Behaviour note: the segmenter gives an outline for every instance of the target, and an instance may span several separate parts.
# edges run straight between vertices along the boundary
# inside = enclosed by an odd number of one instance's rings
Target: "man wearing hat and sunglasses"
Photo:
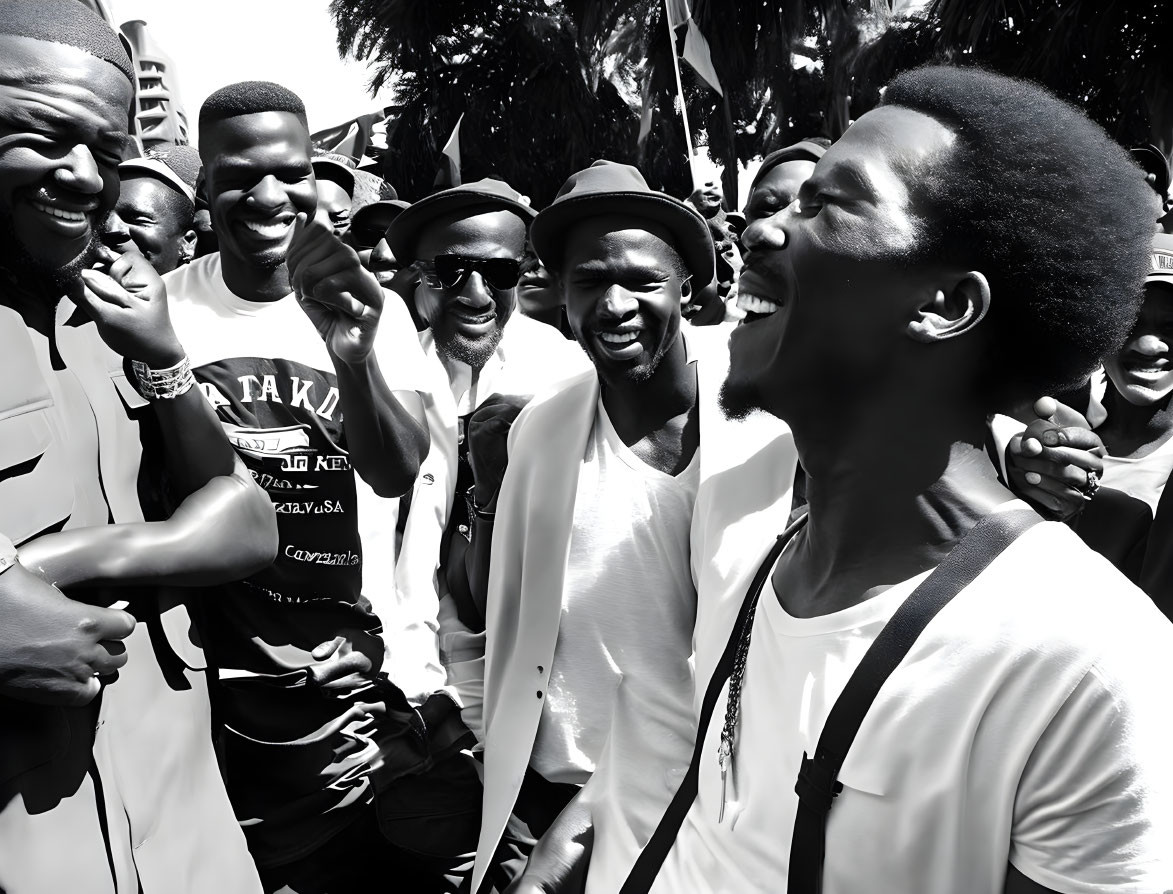
[[[678,784],[690,751],[691,641],[696,610],[693,519],[727,470],[759,452],[772,457],[760,489],[784,496],[760,508],[747,492],[741,508],[785,517],[796,455],[787,428],[776,420],[727,421],[717,399],[728,364],[727,327],[693,328],[682,324],[681,307],[714,277],[713,244],[704,220],[687,205],[649,188],[635,167],[601,160],[572,176],[533,224],[532,244],[544,264],[558,277],[571,329],[595,367],[522,412],[509,435],[509,463],[496,507],[488,590],[484,687],[484,804],[473,890],[487,877],[500,890],[520,868],[529,849],[589,778],[603,754],[652,750],[666,772],[649,775],[614,773],[590,806],[597,837],[616,849],[611,865],[629,866]],[[478,486],[473,503],[479,513],[493,497]],[[724,574],[719,560],[710,571]]]
[[[515,410],[537,390],[585,369],[582,353],[552,328],[515,313],[521,260],[534,211],[519,193],[500,180],[488,178],[435,193],[403,210],[392,222],[385,239],[393,256],[415,273],[414,302],[419,319],[428,326],[418,336],[436,379],[431,393],[424,400],[432,442],[407,506],[401,508],[402,540],[396,567],[397,630],[389,632],[388,671],[413,701],[445,689],[460,701],[467,679],[479,684],[483,655],[483,607],[474,603],[466,569],[471,563],[474,544],[489,547],[474,536],[477,521],[470,503],[474,472],[468,458],[468,430],[471,413],[485,404]],[[479,727],[479,718],[463,712],[469,728]],[[479,487],[495,493],[496,485],[482,480]]]

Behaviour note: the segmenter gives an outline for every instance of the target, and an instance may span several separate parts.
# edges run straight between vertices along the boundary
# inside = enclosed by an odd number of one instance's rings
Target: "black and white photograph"
[[[1164,0],[0,0],[0,894],[1173,894],[1173,457],[1173,2]]]

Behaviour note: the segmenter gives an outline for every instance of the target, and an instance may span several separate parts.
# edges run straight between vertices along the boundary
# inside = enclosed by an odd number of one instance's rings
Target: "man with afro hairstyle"
[[[277,510],[280,545],[274,564],[205,601],[200,628],[221,684],[213,689],[227,786],[267,891],[361,890],[374,877],[419,892],[453,890],[444,833],[434,848],[387,832],[387,799],[402,800],[419,820],[401,831],[425,839],[443,806],[431,783],[466,733],[453,702],[413,707],[386,671],[383,625],[396,611],[393,583],[395,499],[412,486],[429,443],[421,395],[432,381],[404,302],[385,293],[354,251],[336,237],[318,198],[304,108],[296,94],[273,82],[240,82],[211,93],[200,111],[200,145],[206,192],[220,249],[165,276],[173,320],[191,352],[193,372],[253,477],[267,490]]]
[[[277,545],[273,507],[235,457],[220,426],[193,385],[183,350],[167,317],[164,286],[141,254],[114,255],[99,242],[100,225],[118,197],[118,165],[129,142],[127,123],[133,95],[133,70],[118,37],[95,13],[73,0],[3,0],[0,7],[0,889],[14,894],[67,891],[84,894],[253,893],[261,888],[222,783],[209,735],[210,709],[202,653],[192,638],[183,593],[163,587],[235,579],[271,562]],[[162,494],[138,486],[142,460],[154,459],[165,474]]]
[[[695,708],[699,732],[690,770],[622,892],[931,892],[941,894],[1173,890],[1173,785],[1168,681],[1173,673],[1173,628],[1149,599],[1061,524],[1043,521],[1003,486],[985,449],[987,414],[1076,381],[1122,343],[1135,317],[1147,268],[1153,205],[1142,176],[1121,148],[1078,110],[1033,84],[973,69],[928,67],[897,76],[878,108],[865,114],[823,155],[793,204],[751,224],[744,235],[748,261],[739,286],[761,306],[734,334],[723,403],[734,415],[761,408],[790,424],[807,479],[809,513],[726,587],[698,586]],[[717,532],[731,510],[718,499],[706,511]]]

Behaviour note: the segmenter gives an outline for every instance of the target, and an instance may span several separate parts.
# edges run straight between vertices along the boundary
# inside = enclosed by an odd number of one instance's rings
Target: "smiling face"
[[[70,282],[87,262],[102,222],[117,200],[119,185],[117,168],[128,140],[127,123],[133,88],[118,68],[71,46],[25,38],[0,35],[0,264],[58,287]]]
[[[316,210],[317,192],[310,161],[310,144],[307,126],[298,116],[287,112],[266,112],[226,118],[206,125],[200,139],[211,218],[221,253],[256,268],[271,268],[283,265],[293,234],[295,214],[303,212],[311,219]]]
[[[124,234],[160,274],[169,272],[191,257],[195,242],[191,204],[173,188],[150,176],[138,176],[123,180],[117,205],[107,226],[110,238]]]
[[[568,230],[561,276],[564,300],[571,329],[605,381],[637,383],[649,381],[667,352],[680,338],[681,306],[691,294],[682,273],[683,265],[665,228],[648,220],[635,227],[631,218],[610,215],[586,218]]]
[[[425,277],[416,290],[415,299],[419,315],[432,329],[438,349],[443,356],[466,363],[476,369],[482,368],[500,342],[504,327],[516,307],[516,288],[498,288],[479,271],[473,270],[451,288],[430,285]],[[496,210],[475,214],[463,211],[431,221],[420,234],[416,254],[424,266],[434,263],[437,255],[453,255],[476,260],[509,259],[519,263],[525,247],[526,228],[521,218],[508,210]]]
[[[1173,392],[1173,284],[1150,284],[1145,288],[1145,298],[1137,321],[1125,344],[1119,353],[1105,360],[1104,365],[1109,378],[1116,389],[1127,402],[1136,406],[1149,406],[1168,398]]]
[[[742,242],[750,251],[739,284],[739,305],[751,315],[731,336],[731,367],[721,399],[728,413],[739,416],[759,407],[788,420],[810,413],[825,414],[827,406],[868,399],[909,350],[908,325],[917,308],[931,302],[936,286],[935,269],[907,265],[929,220],[929,211],[911,188],[919,174],[953,144],[954,134],[930,116],[899,107],[882,107],[865,115],[826,153],[800,191],[799,202],[749,225]]]

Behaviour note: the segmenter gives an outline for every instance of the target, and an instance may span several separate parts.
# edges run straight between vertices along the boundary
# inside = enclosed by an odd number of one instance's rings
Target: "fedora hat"
[[[551,205],[538,214],[531,228],[531,240],[535,251],[545,267],[556,272],[561,268],[566,234],[577,222],[587,217],[612,214],[653,221],[666,228],[672,234],[674,246],[692,275],[694,288],[702,288],[713,280],[715,266],[713,241],[707,224],[699,214],[675,198],[651,189],[638,169],[633,166],[600,159],[587,168],[572,175],[561,188]]]
[[[427,224],[443,215],[462,209],[478,209],[472,214],[496,210],[508,210],[518,215],[528,225],[536,214],[523,196],[502,180],[487,178],[447,189],[428,196],[405,209],[391,224],[387,237],[390,248],[401,263],[408,264],[418,259],[416,253],[418,239]]]

